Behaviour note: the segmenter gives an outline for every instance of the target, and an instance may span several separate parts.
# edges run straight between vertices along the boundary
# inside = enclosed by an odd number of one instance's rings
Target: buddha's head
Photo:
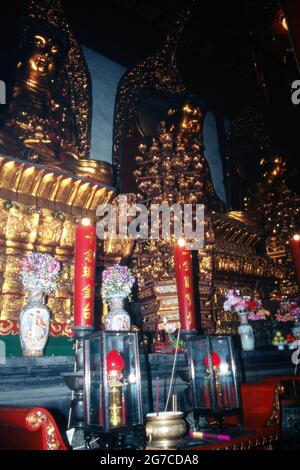
[[[32,51],[30,55],[28,64],[30,69],[35,72],[41,76],[49,76],[54,74],[57,66],[57,62],[59,54],[59,49],[58,45],[53,43],[52,39],[48,38],[44,35],[34,35],[29,45]]]
[[[25,80],[31,80],[42,83],[54,79],[60,66],[62,53],[62,48],[56,38],[52,36],[32,31],[27,37],[27,40],[22,49],[22,57],[18,65],[19,70],[23,71]],[[33,85],[29,81],[28,85]]]

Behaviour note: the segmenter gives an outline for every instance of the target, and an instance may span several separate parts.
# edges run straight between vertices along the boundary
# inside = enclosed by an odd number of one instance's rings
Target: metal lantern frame
[[[187,351],[192,393],[193,405],[193,410],[196,428],[200,430],[200,417],[208,418],[213,417],[220,428],[226,416],[237,416],[238,422],[238,426],[242,428],[242,409],[239,384],[237,380],[236,363],[233,350],[232,339],[231,335],[205,335],[189,337],[187,341]],[[233,406],[228,406],[218,407],[218,388],[220,385],[218,381],[220,376],[216,373],[216,368],[213,363],[213,353],[215,353],[214,342],[226,341],[228,346],[227,353],[226,362],[230,371],[234,396]],[[195,366],[195,345],[200,342],[205,345],[207,361],[207,375],[210,386],[207,392],[209,395],[211,406],[199,406],[199,392],[204,394],[205,378],[204,374],[200,379],[203,378],[203,390],[197,389],[197,380]]]
[[[101,449],[143,449],[145,445],[145,437],[143,421],[140,366],[138,340],[138,333],[123,331],[101,331],[86,337],[84,343],[84,405],[85,427],[85,440],[88,447]],[[120,391],[134,385],[134,396],[132,391],[133,400],[127,399],[126,407],[131,402],[130,417],[129,422],[111,424],[111,412],[112,408],[111,401],[112,386],[109,382],[110,373],[107,368],[107,354],[115,349],[110,347],[114,342],[119,344],[119,339],[121,344],[125,345],[120,352],[124,360],[126,373],[130,371],[127,378],[133,374],[135,382],[131,383],[127,380],[122,380],[116,371],[115,376],[112,380],[117,384],[113,390],[118,394],[118,386]],[[93,395],[93,386],[96,386],[96,395]],[[96,406],[95,416],[92,411]],[[95,422],[98,415],[99,423]],[[96,347],[96,352],[91,350]],[[91,447],[91,442],[95,444]]]

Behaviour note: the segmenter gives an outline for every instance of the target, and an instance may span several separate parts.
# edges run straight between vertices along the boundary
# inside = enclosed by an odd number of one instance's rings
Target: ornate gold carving
[[[18,321],[19,314],[26,301],[26,295],[20,282],[19,265],[20,258],[33,250],[52,253],[63,262],[61,281],[61,286],[54,296],[49,296],[49,304],[52,311],[52,319],[60,323],[67,323],[71,321],[72,310],[73,272],[73,251],[75,219],[65,214],[55,213],[47,209],[39,209],[22,204],[0,199],[0,266],[1,270],[0,279],[0,320]]]
[[[280,397],[284,392],[284,387],[280,382],[276,387],[274,395],[272,407],[272,411],[271,415],[266,424],[267,427],[273,426],[278,424],[280,423],[281,415],[281,410]]]
[[[141,144],[139,148],[139,154],[136,158],[139,168],[135,173],[138,188],[141,192],[138,199],[145,199],[148,206],[152,203],[161,204],[205,203],[205,207],[215,208],[221,206],[210,182],[211,178],[210,172],[202,151],[202,136],[203,110],[187,102],[179,111],[182,117],[168,128],[163,123],[159,130],[158,140],[153,139],[151,146]],[[173,251],[174,240],[170,237],[166,239],[137,241],[132,258],[133,269],[138,279],[140,290],[153,280],[157,285],[160,280],[164,283],[172,281],[176,287]],[[200,254],[201,276],[203,271],[207,271],[205,277],[211,280],[212,260],[210,253],[209,237],[207,237],[206,249]],[[177,322],[179,316],[175,290],[172,306],[165,307],[166,300],[160,299],[157,314],[157,326],[162,325],[165,317],[165,310],[177,312]],[[204,297],[201,301],[201,308],[203,324],[208,328],[211,322],[209,301],[206,291]],[[169,219],[173,225],[176,215]],[[176,112],[172,109],[168,112],[171,116]],[[160,171],[166,171],[166,176],[162,175]],[[202,285],[200,289],[202,294]]]
[[[212,450],[222,450],[220,451],[227,450],[245,450],[256,449],[260,448],[262,449],[270,446],[279,440],[279,433],[274,433],[272,434],[267,436],[263,436],[255,438],[246,439],[245,441],[237,442],[235,444],[226,446],[221,445],[217,447],[216,447]]]
[[[82,178],[80,179],[74,174],[60,172],[46,168],[41,165],[34,164],[27,162],[25,163],[13,158],[6,158],[0,155],[0,197],[9,200],[16,201],[16,205],[20,202],[25,204],[48,208],[54,211],[61,211],[68,214],[82,216],[89,215],[93,216],[98,205],[108,203],[114,197],[115,191],[109,184],[112,178],[108,175],[108,182],[104,181],[100,182],[89,179]],[[29,223],[27,217],[25,224],[31,223],[32,230],[33,230],[37,219],[37,215],[33,213],[31,221]],[[6,215],[4,210],[0,207],[0,220],[4,220]],[[30,241],[30,235],[26,234],[29,230],[29,226],[24,228],[24,234]],[[0,223],[0,235],[2,229]]]
[[[55,427],[53,423],[49,417],[45,412],[39,411],[32,411],[27,415],[26,419],[26,423],[30,431],[36,431],[42,428],[43,433],[46,441],[47,450],[62,450],[63,448]]]

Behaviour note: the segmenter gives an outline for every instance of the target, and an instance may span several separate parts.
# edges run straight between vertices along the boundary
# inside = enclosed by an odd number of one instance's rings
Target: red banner
[[[74,295],[74,326],[93,326],[94,322],[94,300],[95,278],[95,266],[96,244],[96,228],[89,223],[87,219],[83,219],[82,224],[76,227],[75,238],[75,272]]]
[[[195,305],[194,297],[193,278],[192,256],[192,252],[186,248],[184,240],[179,240],[174,249],[174,254],[176,271],[177,291],[180,317],[181,329],[187,331],[196,330]]]

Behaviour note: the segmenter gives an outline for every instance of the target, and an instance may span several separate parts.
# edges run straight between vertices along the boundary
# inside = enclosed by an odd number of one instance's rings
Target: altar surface
[[[0,405],[29,406],[41,406],[63,415],[65,420],[68,416],[71,394],[64,381],[63,374],[74,371],[74,356],[46,356],[41,358],[6,358],[6,364],[0,364]],[[254,383],[266,376],[283,375],[292,375],[294,371],[294,366],[291,360],[291,351],[279,351],[272,346],[249,352],[237,351],[236,354],[238,375],[240,382]],[[141,354],[140,358],[141,364],[142,383],[143,413],[153,411],[154,384],[156,377],[160,378],[160,408],[163,409],[165,402],[174,358],[174,354]],[[174,393],[179,394],[179,405],[186,412],[191,412],[191,403],[188,389],[189,379],[187,361],[184,354],[178,354]]]

